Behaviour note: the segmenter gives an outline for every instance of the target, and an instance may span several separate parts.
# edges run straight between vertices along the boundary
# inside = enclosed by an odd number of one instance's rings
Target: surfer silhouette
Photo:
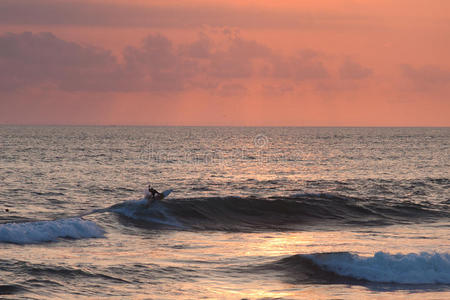
[[[161,198],[162,194],[153,188],[149,185],[148,188],[145,193],[145,197],[143,197],[147,200],[147,204],[146,207],[149,207],[153,201],[154,201],[158,198]]]

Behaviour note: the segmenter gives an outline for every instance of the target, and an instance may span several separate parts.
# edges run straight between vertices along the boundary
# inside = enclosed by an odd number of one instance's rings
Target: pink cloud
[[[90,89],[90,80],[97,80],[106,77],[110,77],[111,73],[117,64],[114,56],[109,51],[89,46],[82,46],[78,44],[62,40],[50,33],[42,33],[34,34],[30,32],[25,32],[21,34],[16,34],[8,33],[0,36],[0,90],[13,90],[32,85],[47,83],[51,83],[62,89],[82,89],[86,90]],[[99,87],[99,81],[95,85]]]
[[[341,78],[344,79],[350,79],[354,80],[363,79],[368,77],[372,75],[372,71],[369,67],[365,67],[349,58],[347,58],[341,65],[339,69],[339,73]]]
[[[150,34],[137,46],[129,46],[124,49],[122,63],[108,50],[63,40],[50,33],[34,33],[26,32],[19,34],[8,33],[0,36],[0,75],[1,81],[0,90],[15,90],[31,86],[46,84],[65,91],[119,92],[141,91],[166,92],[178,92],[193,88],[197,88],[211,90],[219,82],[233,86],[232,80],[247,80],[261,78],[279,78],[296,81],[309,81],[320,80],[329,76],[329,72],[325,66],[323,57],[315,50],[304,50],[294,57],[284,57],[277,54],[270,48],[253,40],[244,39],[237,33],[223,37],[220,46],[205,34],[195,41],[175,46],[169,38],[160,34]],[[264,64],[264,70],[257,67]],[[219,92],[224,95],[232,93]],[[240,86],[246,85],[243,81]]]
[[[411,65],[406,64],[401,66],[402,73],[413,85],[415,90],[427,91],[431,91],[437,89],[448,88],[450,85],[450,70],[436,65],[426,65],[418,67],[411,66]]]

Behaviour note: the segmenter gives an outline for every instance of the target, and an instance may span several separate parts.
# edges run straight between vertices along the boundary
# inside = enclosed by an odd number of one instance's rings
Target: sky
[[[251,1],[219,0],[213,1],[191,0],[180,1],[68,0],[0,0],[0,124],[140,125],[225,126],[450,126],[450,0],[392,0]]]

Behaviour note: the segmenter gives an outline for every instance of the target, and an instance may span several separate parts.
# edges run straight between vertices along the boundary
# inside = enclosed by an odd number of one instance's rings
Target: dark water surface
[[[0,298],[15,299],[81,298],[142,299],[210,298],[214,299],[267,298],[296,299],[365,299],[450,299],[450,128],[226,128],[204,127],[102,127],[0,126]],[[173,189],[168,198],[147,209],[142,199],[144,187],[150,183],[159,190]]]

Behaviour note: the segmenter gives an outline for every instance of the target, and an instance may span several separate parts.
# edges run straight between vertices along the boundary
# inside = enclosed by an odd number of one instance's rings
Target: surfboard
[[[170,189],[168,190],[166,190],[162,192],[162,194],[164,197],[162,198],[165,198],[174,190]]]

